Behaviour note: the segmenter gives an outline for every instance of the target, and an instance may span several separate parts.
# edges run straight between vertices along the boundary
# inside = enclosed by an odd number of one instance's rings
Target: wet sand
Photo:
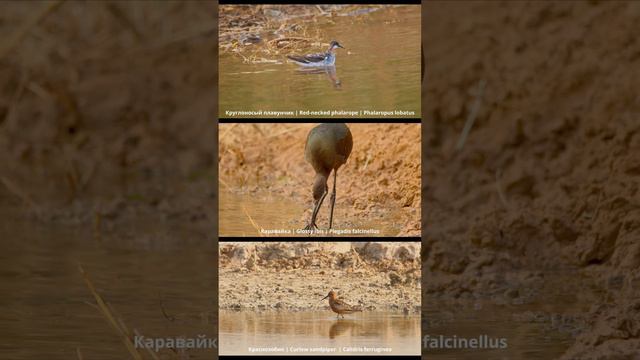
[[[262,311],[273,310],[281,311],[328,310],[328,300],[321,300],[332,289],[349,304],[361,306],[368,311],[386,311],[407,312],[415,314],[420,313],[420,267],[418,258],[420,243],[366,243],[298,243],[225,243],[220,244],[219,305],[221,309]]]

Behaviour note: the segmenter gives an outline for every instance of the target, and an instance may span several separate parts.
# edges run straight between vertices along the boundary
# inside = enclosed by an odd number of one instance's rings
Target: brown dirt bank
[[[262,243],[225,243],[220,244],[220,256],[219,305],[221,309],[248,310],[282,310],[295,311],[325,308],[328,303],[319,301],[332,289],[352,305],[359,305],[368,311],[381,310],[420,312],[420,266],[419,261],[420,243],[393,243],[375,242],[339,243],[317,242],[281,243],[268,242]]]
[[[214,144],[215,128],[211,122],[216,113],[213,101],[217,69],[211,64],[215,54],[215,5],[202,2],[184,4],[169,2],[155,4],[106,2],[73,3],[67,2],[50,9],[39,23],[25,29],[20,27],[54,2],[5,2],[2,7],[0,30],[6,40],[17,37],[15,42],[7,41],[7,51],[0,53],[0,160],[0,201],[10,206],[25,205],[40,220],[84,224],[99,223],[108,228],[142,213],[160,220],[182,218],[201,228],[200,239],[210,238],[214,199]]]
[[[424,42],[427,71],[423,94],[426,126],[425,153],[428,159],[423,190],[426,209],[423,226],[428,240],[423,250],[425,291],[429,296],[470,297],[496,285],[533,289],[543,303],[547,294],[535,273],[570,268],[579,274],[565,284],[580,291],[577,296],[593,303],[592,309],[584,314],[592,323],[577,339],[564,358],[627,358],[637,355],[640,323],[638,305],[640,268],[640,103],[637,96],[640,91],[640,2],[426,2]],[[483,80],[487,84],[472,128],[461,149],[456,146]],[[596,283],[596,290],[582,284]]]
[[[6,315],[1,323],[9,358],[94,358],[129,358],[121,337],[92,305],[95,301],[77,269],[80,262],[119,321],[147,336],[204,334],[213,339],[217,332],[215,301],[216,253],[211,251],[215,234],[215,148],[216,84],[216,2],[148,2],[4,1],[0,6],[0,174],[1,247],[5,249],[0,274]],[[168,357],[201,358],[198,351],[165,349]],[[173,323],[162,314],[162,300]],[[209,256],[208,272],[195,270],[206,264]],[[203,256],[196,262],[193,247]],[[184,307],[173,299],[190,303]],[[201,282],[213,285],[202,289]]]
[[[346,164],[340,168],[338,179],[339,194],[336,199],[336,206],[347,209],[348,216],[363,218],[375,217],[384,223],[386,214],[392,211],[401,213],[400,223],[403,229],[399,236],[420,236],[420,171],[421,163],[420,144],[420,124],[349,124],[353,137],[353,150]],[[300,223],[307,221],[310,215],[312,198],[311,189],[314,178],[313,168],[303,159],[306,136],[314,124],[219,124],[219,168],[221,189],[238,192],[247,192],[260,196],[261,191],[276,194],[309,204],[307,212],[300,215]]]

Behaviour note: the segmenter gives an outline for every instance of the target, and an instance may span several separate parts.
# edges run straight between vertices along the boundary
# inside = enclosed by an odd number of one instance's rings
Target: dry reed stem
[[[598,196],[596,204],[596,208],[595,208],[593,217],[596,218],[597,218],[601,207],[601,203],[603,192],[602,188],[601,187],[598,193]],[[609,172],[609,177],[611,177],[611,173],[613,172]]]
[[[0,59],[2,59],[12,50],[16,47],[19,43],[28,33],[31,29],[40,23],[45,17],[62,4],[65,0],[48,1],[26,21],[16,30],[0,48]]]
[[[163,300],[161,295],[159,295],[159,299],[161,311],[166,320],[171,321],[169,322],[173,322],[177,319],[174,317],[169,315],[164,306]]]
[[[364,166],[361,168],[361,172],[366,170],[367,167],[371,159],[371,154],[368,150],[367,152],[367,155]]]
[[[0,177],[0,180],[8,190],[25,203],[32,209],[37,209],[38,207],[36,203],[32,200],[30,196],[23,191],[16,185],[7,178],[5,177]]]
[[[95,174],[97,166],[95,162],[91,162],[89,170],[85,173],[86,175],[80,179],[80,191],[84,191],[93,178]]]
[[[148,352],[152,359],[156,360],[160,360],[155,352],[149,347],[145,347],[146,351]],[[139,337],[141,337],[142,336],[140,332],[136,329],[133,329],[134,334]]]
[[[498,168],[498,170],[496,170],[495,178],[496,178],[495,184],[498,195],[501,202],[505,208],[505,209],[509,209],[509,205],[505,194],[502,188],[501,179],[501,172]]]
[[[93,225],[93,230],[94,238],[97,242],[101,241],[101,231],[102,225],[101,227],[102,219],[102,215],[98,210],[94,210]]]
[[[279,38],[268,41],[268,43],[270,46],[274,44],[276,45],[274,46],[278,46],[278,43],[285,41],[303,41],[310,42],[314,40],[312,39],[300,37],[286,37],[284,38]]]
[[[225,188],[230,189],[232,188],[221,178],[217,179],[219,180],[220,184],[222,184]]]
[[[456,145],[456,150],[460,151],[463,147],[465,143],[471,129],[476,119],[479,108],[486,84],[486,80],[482,79],[479,84],[479,88],[476,95],[475,101],[465,123],[463,130]]]
[[[265,134],[260,127],[256,124],[252,124],[252,127],[263,137],[265,137]]]
[[[71,198],[73,199],[78,195],[80,183],[79,178],[80,178],[79,173],[72,158],[68,153],[65,148],[61,148],[60,150],[63,156],[67,170],[66,174],[71,193]]]
[[[255,222],[249,214],[244,206],[242,207],[243,211],[250,221],[254,227],[257,231],[259,235],[260,236],[262,237],[263,236],[260,230],[260,228]]]
[[[139,43],[143,40],[143,36],[138,29],[135,24],[121,8],[116,5],[116,3],[107,3],[105,5],[108,11],[114,18],[118,20],[118,21],[123,27],[131,32],[134,36],[137,42]]]
[[[230,125],[226,131],[219,137],[219,142],[221,142],[226,136],[227,135],[239,124],[237,123],[233,123],[235,124]]]
[[[121,328],[118,322],[117,322],[109,308],[102,298],[97,292],[88,275],[79,263],[78,268],[87,286],[94,297],[101,313],[115,332],[121,336],[122,340],[130,354],[134,359],[141,360],[143,359],[141,355],[137,350],[129,337],[126,330]]]
[[[278,133],[269,135],[267,136],[268,140],[270,138],[281,136],[290,132],[297,130],[297,128],[296,127],[293,127],[286,129]]]
[[[50,102],[54,102],[53,96],[39,84],[34,81],[30,81],[26,86],[27,90],[28,89],[40,98],[45,101]]]
[[[100,308],[95,304],[85,301],[82,302],[85,303],[87,305],[92,307],[98,311],[100,311]]]
[[[18,103],[24,92],[27,87],[28,81],[28,75],[26,71],[22,71],[22,73],[20,77],[20,81],[16,91],[11,98],[8,109],[5,115],[4,121],[8,122],[12,119],[17,107]]]

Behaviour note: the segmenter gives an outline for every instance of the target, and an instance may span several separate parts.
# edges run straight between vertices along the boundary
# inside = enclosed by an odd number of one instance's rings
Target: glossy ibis
[[[314,209],[309,223],[305,229],[308,230],[317,229],[316,218],[322,203],[328,191],[327,181],[332,169],[334,174],[333,191],[331,195],[331,203],[329,223],[329,229],[332,229],[333,212],[336,195],[336,191],[337,171],[347,160],[351,152],[353,144],[352,135],[348,127],[343,123],[324,123],[313,128],[308,134],[305,147],[305,160],[311,164],[316,173],[313,187]]]

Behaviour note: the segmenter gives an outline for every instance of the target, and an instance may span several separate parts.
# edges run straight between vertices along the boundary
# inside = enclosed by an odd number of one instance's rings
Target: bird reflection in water
[[[302,68],[297,71],[297,73],[302,75],[321,74],[326,74],[327,78],[333,85],[335,89],[340,89],[342,85],[340,79],[337,78],[336,67],[334,66],[325,66],[327,67],[313,68]]]
[[[353,321],[349,320],[341,319],[339,319],[330,327],[329,332],[329,339],[333,339],[344,334],[348,331],[356,326],[356,325]]]

